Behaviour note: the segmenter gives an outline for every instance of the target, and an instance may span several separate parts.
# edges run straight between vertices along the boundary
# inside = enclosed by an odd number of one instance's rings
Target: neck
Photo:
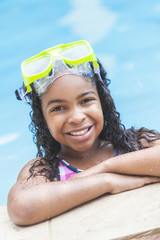
[[[103,144],[102,143],[99,139],[97,139],[92,147],[92,148],[89,149],[85,151],[77,151],[73,149],[69,148],[66,146],[62,145],[59,153],[59,156],[63,156],[64,160],[67,156],[67,158],[82,159],[88,158],[88,156],[91,156],[98,152],[101,148]]]

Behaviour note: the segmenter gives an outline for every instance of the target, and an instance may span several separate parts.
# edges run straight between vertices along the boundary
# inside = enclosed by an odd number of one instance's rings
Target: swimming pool
[[[102,62],[106,68],[111,82],[110,88],[118,110],[121,114],[122,123],[128,127],[133,126],[138,127],[145,126],[152,129],[156,129],[160,131],[160,106],[159,108],[160,96],[159,92],[160,86],[160,73],[159,69],[160,55],[160,5],[158,0],[152,1],[139,0],[130,1],[124,0],[120,1],[116,0],[108,1],[100,0],[75,0],[69,1],[61,0],[57,1],[27,0],[20,1],[2,0],[0,3],[0,14],[1,36],[0,41],[1,51],[0,60],[1,70],[0,107],[1,111],[0,120],[1,127],[0,132],[0,150],[1,154],[0,165],[0,174],[1,178],[0,191],[0,205],[6,204],[7,195],[10,188],[15,182],[20,170],[25,163],[35,156],[36,149],[32,142],[32,135],[27,128],[30,122],[29,114],[30,108],[26,104],[16,101],[14,94],[14,90],[20,86],[22,82],[20,67],[21,61],[45,49],[57,44],[70,42],[82,39],[88,40],[91,44],[97,56]]]

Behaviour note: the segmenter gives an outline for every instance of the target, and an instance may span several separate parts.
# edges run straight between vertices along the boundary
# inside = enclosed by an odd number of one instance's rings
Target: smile
[[[87,128],[81,131],[68,133],[71,135],[74,136],[81,136],[88,132],[90,128]]]

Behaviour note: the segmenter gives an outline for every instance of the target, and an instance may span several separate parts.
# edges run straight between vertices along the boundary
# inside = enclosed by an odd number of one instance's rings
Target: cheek
[[[64,117],[60,117],[54,116],[55,117],[51,117],[50,120],[49,118],[47,122],[48,128],[50,132],[50,133],[55,140],[59,142],[61,142],[63,137],[64,127]]]
[[[57,128],[52,127],[48,128],[50,133],[53,138],[54,139],[58,142],[61,142],[61,139],[62,137],[59,131],[58,132],[58,128]]]
[[[95,119],[98,124],[98,126],[101,130],[103,128],[104,122],[104,118],[102,109],[100,104],[97,105],[97,106],[91,109],[91,113],[93,118]]]
[[[43,111],[43,114],[45,121],[46,124],[50,133],[55,140],[57,140],[58,133],[60,130],[60,123],[59,119],[57,122],[56,119],[56,118],[50,115],[48,115]],[[43,108],[41,109],[43,110]]]
[[[51,119],[47,119],[46,123],[47,123],[48,128],[50,132],[53,137],[56,136],[59,131],[60,127],[60,122],[59,121],[55,121],[55,119],[49,118]]]
[[[104,121],[103,112],[100,112],[102,113],[98,115],[99,120],[99,124],[102,131],[104,125]]]
[[[97,114],[97,118],[99,122],[99,124],[101,127],[101,129],[103,129],[104,121],[103,111],[101,105],[98,106],[99,110]]]

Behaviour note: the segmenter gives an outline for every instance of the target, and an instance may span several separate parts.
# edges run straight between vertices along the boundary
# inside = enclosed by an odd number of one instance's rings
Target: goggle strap
[[[31,101],[27,93],[28,92],[24,92],[26,91],[22,88],[20,88],[16,90],[15,93],[17,100],[22,100],[22,101],[30,103]]]

